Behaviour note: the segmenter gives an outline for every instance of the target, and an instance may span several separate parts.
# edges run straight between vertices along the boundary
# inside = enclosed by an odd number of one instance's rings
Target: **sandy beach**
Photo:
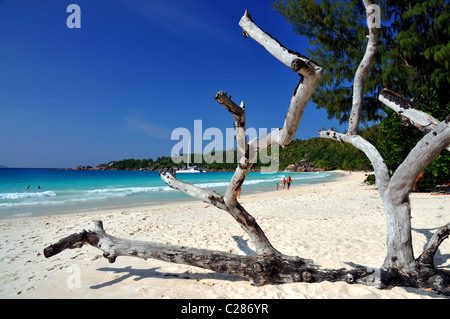
[[[406,288],[380,289],[356,284],[334,283],[299,283],[254,287],[246,280],[193,267],[137,258],[119,257],[112,265],[102,256],[99,250],[89,246],[79,249],[67,250],[47,260],[43,255],[43,248],[66,236],[84,229],[92,229],[94,220],[102,220],[107,233],[118,237],[232,252],[243,255],[253,250],[252,244],[234,219],[225,212],[202,202],[188,202],[180,204],[113,209],[106,211],[94,211],[38,217],[0,219],[2,239],[0,246],[0,298],[126,298],[241,299],[301,299],[370,298],[428,299],[445,298],[430,291]],[[379,267],[384,261],[386,229],[383,206],[375,186],[362,184],[366,174],[343,172],[341,178],[331,182],[296,187],[262,194],[246,195],[243,188],[241,203],[256,219],[274,246],[283,253],[313,260],[323,267],[335,268],[356,266]],[[438,196],[414,192],[411,196],[414,250],[417,255],[437,228],[449,222],[450,196]],[[450,239],[441,244],[435,264],[442,268],[450,269]]]

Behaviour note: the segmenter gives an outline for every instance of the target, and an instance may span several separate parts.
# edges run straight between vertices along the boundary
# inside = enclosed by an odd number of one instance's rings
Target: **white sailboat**
[[[190,158],[190,140],[188,143],[187,165],[186,169],[178,170],[176,171],[177,175],[179,173],[204,173],[204,171],[196,166],[189,166]]]

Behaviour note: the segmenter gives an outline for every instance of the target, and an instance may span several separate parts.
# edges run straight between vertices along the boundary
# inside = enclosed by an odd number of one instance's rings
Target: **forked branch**
[[[292,97],[288,112],[282,130],[275,130],[270,133],[247,142],[245,132],[245,109],[243,101],[239,106],[225,92],[221,91],[216,94],[215,99],[228,111],[233,115],[235,122],[235,127],[238,150],[238,164],[224,196],[205,191],[199,188],[177,180],[167,172],[161,174],[162,179],[171,187],[175,188],[191,196],[211,204],[230,213],[241,226],[249,235],[254,243],[258,254],[282,256],[271,244],[255,220],[237,201],[237,195],[255,160],[259,151],[278,144],[284,146],[290,143],[295,134],[307,103],[322,74],[322,69],[318,65],[301,55],[285,48],[276,40],[256,26],[247,11],[239,22],[245,33],[259,43],[278,59],[291,68],[301,76],[300,82]]]
[[[162,172],[160,175],[163,180],[167,183],[167,185],[184,193],[216,207],[229,213],[238,223],[247,234],[248,234],[255,246],[256,253],[260,255],[275,255],[280,256],[283,255],[273,247],[268,239],[253,217],[238,203],[230,205],[225,202],[224,196],[218,194],[214,192],[207,191],[191,184],[183,182],[175,178],[170,174],[166,172]]]
[[[117,256],[134,256],[142,258],[154,258],[166,261],[192,265],[212,270],[246,277],[259,286],[267,282],[289,282],[298,281],[345,280],[352,281],[365,275],[365,271],[354,270],[352,276],[346,270],[322,271],[310,262],[297,257],[285,256],[273,247],[256,221],[237,201],[237,193],[244,181],[260,150],[278,144],[285,146],[293,139],[307,103],[321,76],[322,70],[318,65],[301,55],[285,48],[271,37],[256,26],[246,11],[240,22],[245,34],[252,37],[277,58],[300,75],[300,82],[295,91],[282,129],[270,133],[247,142],[245,134],[245,104],[237,105],[225,92],[219,92],[215,99],[234,116],[236,134],[241,155],[234,175],[224,196],[200,188],[178,180],[168,172],[160,173],[161,178],[171,187],[227,212],[232,216],[250,237],[255,246],[256,256],[241,256],[225,253],[138,241],[133,241],[116,238],[105,233],[101,222],[96,223],[94,230],[72,235],[45,249],[45,256],[49,257],[67,248],[79,247],[87,243],[102,250],[110,262],[114,262]]]
[[[371,162],[375,173],[377,186],[381,197],[383,197],[389,185],[390,177],[388,169],[381,155],[373,145],[358,135],[360,121],[362,112],[363,90],[365,80],[377,53],[379,33],[380,29],[375,27],[368,26],[369,34],[369,38],[364,56],[359,65],[354,78],[353,88],[352,109],[348,125],[348,130],[347,134],[337,133],[331,130],[318,132],[320,137],[339,141],[349,143],[365,153]],[[372,2],[365,0],[364,3],[366,10],[366,15],[368,19],[373,16]]]
[[[342,134],[331,131],[323,131],[319,133],[320,137],[332,139],[351,144],[365,153],[372,163],[380,196],[383,202],[386,216],[387,232],[386,244],[387,253],[383,267],[393,273],[396,272],[403,273],[405,277],[417,282],[426,282],[442,293],[449,294],[449,276],[431,272],[429,267],[420,267],[420,265],[431,265],[439,240],[432,240],[422,255],[422,263],[417,264],[413,254],[411,230],[409,194],[419,173],[446,147],[450,146],[450,129],[449,125],[450,117],[441,122],[426,114],[416,109],[412,102],[394,92],[384,89],[378,99],[400,115],[404,123],[411,123],[426,133],[422,140],[418,142],[391,178],[387,166],[377,149],[357,133],[362,107],[362,90],[365,77],[376,53],[378,30],[369,27],[369,42],[363,59],[355,76],[352,107],[352,114],[349,121],[349,128],[347,134]],[[445,238],[442,234],[449,235],[446,227],[436,234],[437,238]],[[364,1],[368,18],[369,16],[368,8],[373,6],[370,1]],[[441,284],[435,285],[432,278],[438,278]]]

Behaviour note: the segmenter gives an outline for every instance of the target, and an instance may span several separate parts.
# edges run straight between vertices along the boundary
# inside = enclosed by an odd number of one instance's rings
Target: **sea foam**
[[[30,192],[10,193],[0,193],[0,200],[5,199],[21,199],[36,198],[49,197],[53,197],[57,194],[53,191],[46,191],[44,192]]]

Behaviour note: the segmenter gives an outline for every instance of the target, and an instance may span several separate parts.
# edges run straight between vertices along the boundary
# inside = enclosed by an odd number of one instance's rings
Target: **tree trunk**
[[[407,286],[415,282],[421,282],[439,289],[443,293],[448,293],[448,278],[437,271],[433,272],[414,259],[411,230],[411,210],[409,198],[409,194],[419,173],[432,162],[442,149],[446,148],[450,150],[450,136],[449,117],[441,123],[429,115],[415,109],[412,102],[386,89],[380,93],[379,100],[391,108],[400,115],[404,123],[411,123],[426,133],[425,137],[417,144],[391,178],[385,162],[375,147],[358,135],[359,118],[361,114],[362,104],[362,87],[369,68],[368,61],[371,63],[375,57],[378,37],[378,31],[372,28],[369,32],[369,42],[363,59],[355,76],[351,117],[350,115],[348,134],[342,134],[331,131],[322,131],[318,134],[321,137],[349,143],[364,152],[371,162],[374,169],[379,193],[384,205],[387,229],[387,237],[386,242],[387,252],[383,267],[388,274],[389,281],[401,280],[402,284]],[[423,251],[422,256],[426,256],[426,264],[433,264],[427,253],[435,254],[436,248],[442,241],[427,245],[434,247],[427,252]],[[366,8],[371,5],[371,1],[364,1]],[[434,285],[435,276],[441,284]]]
[[[387,251],[383,267],[387,269],[401,269],[410,270],[415,268],[415,262],[412,244],[410,212],[411,212],[410,202],[395,205],[387,201],[383,201],[384,205],[387,228],[387,237],[386,241]]]

